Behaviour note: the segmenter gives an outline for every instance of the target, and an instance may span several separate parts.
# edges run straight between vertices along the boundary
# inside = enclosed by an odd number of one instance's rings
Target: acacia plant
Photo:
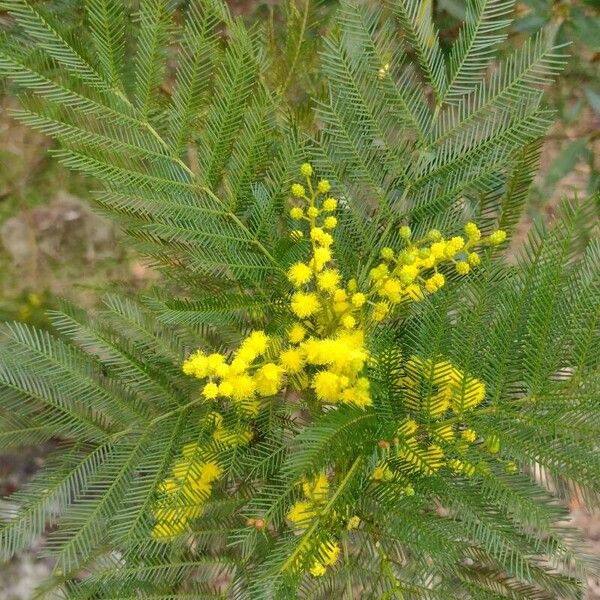
[[[40,597],[77,599],[276,598],[579,599],[587,576],[599,568],[575,530],[565,524],[565,501],[575,498],[593,507],[600,484],[600,380],[599,376],[600,254],[592,202],[568,203],[548,230],[540,225],[507,256],[510,239],[524,211],[544,133],[554,117],[541,106],[543,84],[560,70],[565,56],[540,33],[497,64],[493,58],[506,39],[513,1],[469,0],[464,23],[448,55],[442,52],[425,2],[402,0],[384,3],[343,0],[327,21],[311,3],[282,3],[264,25],[233,18],[220,0],[193,0],[180,7],[167,0],[142,0],[134,12],[121,0],[72,2],[77,27],[67,27],[44,6],[21,0],[1,0],[11,26],[0,40],[0,71],[22,100],[14,118],[56,139],[55,158],[95,181],[97,208],[120,224],[131,244],[164,274],[157,288],[136,299],[112,293],[93,314],[64,302],[49,332],[13,322],[0,335],[0,438],[5,449],[57,439],[56,449],[33,481],[11,496],[0,526],[0,553],[9,559],[44,533],[43,551],[56,565]]]

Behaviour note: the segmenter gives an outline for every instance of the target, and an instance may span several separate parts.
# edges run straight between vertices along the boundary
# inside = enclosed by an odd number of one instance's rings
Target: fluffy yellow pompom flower
[[[407,240],[411,238],[412,232],[409,226],[401,226],[399,230],[399,234],[402,239]]]
[[[218,385],[212,382],[208,382],[204,387],[202,391],[202,395],[207,399],[211,400],[216,398],[219,393],[219,389]]]
[[[352,329],[356,324],[356,319],[351,315],[345,315],[342,319],[342,324],[345,328],[350,329]]]
[[[312,218],[315,218],[319,216],[320,212],[318,208],[313,206],[312,206],[307,209],[307,215]]]
[[[433,293],[439,290],[445,284],[445,280],[444,276],[440,273],[436,273],[427,279],[425,283],[425,287],[428,292]]]
[[[293,207],[290,211],[290,215],[292,219],[298,220],[302,219],[304,216],[304,211],[299,207]]]
[[[310,574],[315,577],[319,577],[324,575],[326,573],[326,569],[324,565],[318,561],[315,561],[311,566],[309,570]]]
[[[321,193],[326,193],[330,191],[331,187],[331,186],[328,180],[320,180],[317,185],[317,190]]]
[[[305,195],[305,187],[300,184],[296,183],[291,186],[291,192],[293,196],[298,197],[304,197]]]
[[[295,524],[304,524],[311,520],[316,514],[312,503],[307,501],[300,501],[295,503],[287,514],[287,518]]]
[[[475,252],[473,252],[468,254],[467,260],[469,264],[470,265],[474,267],[479,265],[481,263],[481,259],[479,255]]]
[[[321,501],[326,497],[329,490],[329,483],[325,473],[321,473],[314,478],[306,481],[302,485],[304,495],[309,499],[315,501]]]
[[[388,247],[384,247],[381,251],[380,254],[382,258],[386,260],[390,260],[394,258],[394,252],[392,248]]]
[[[354,294],[353,294],[351,298],[351,302],[354,307],[358,308],[362,307],[365,303],[367,299],[366,295],[364,293],[358,292]]]
[[[281,386],[282,368],[274,363],[267,363],[257,370],[254,377],[257,392],[262,396],[271,396],[276,394],[279,390]]]
[[[206,355],[201,351],[197,351],[188,357],[184,362],[182,366],[182,370],[186,375],[190,375],[202,379],[208,375],[208,361]]]
[[[232,382],[227,380],[223,380],[219,385],[219,395],[220,395],[224,397],[229,397],[231,396],[233,392],[234,386]]]
[[[303,163],[300,168],[300,173],[305,176],[308,177],[312,176],[313,172],[313,170],[312,166],[308,163]]]
[[[470,429],[466,429],[461,432],[461,437],[468,442],[471,443],[475,442],[477,438],[477,434],[474,430]]]
[[[259,356],[265,353],[267,349],[269,341],[268,336],[262,331],[253,331],[242,343],[236,355],[244,361],[250,362]]]
[[[455,268],[458,274],[463,275],[467,275],[470,271],[470,266],[468,262],[464,261],[459,261],[458,263],[457,261]]]
[[[379,321],[383,320],[389,311],[388,305],[384,302],[376,303],[373,312],[373,318],[375,321]]]
[[[340,275],[338,271],[334,270],[325,270],[317,276],[317,284],[319,288],[326,291],[330,291],[335,289],[339,283],[340,279]]]
[[[280,357],[280,361],[282,366],[287,373],[293,374],[301,371],[304,365],[304,357],[301,351],[291,348],[281,353]]]
[[[291,266],[287,273],[288,280],[295,286],[299,287],[309,282],[312,277],[313,272],[310,267],[306,263],[298,262]]]
[[[316,248],[313,254],[313,258],[315,267],[318,271],[322,270],[325,264],[331,260],[331,252],[329,248],[323,247],[319,247],[321,248]]]
[[[481,237],[481,233],[479,229],[476,224],[472,222],[467,222],[464,227],[464,230],[470,242],[477,242]]]
[[[503,230],[497,230],[490,235],[488,239],[489,243],[493,245],[497,245],[501,244],[506,240],[507,236],[506,232]]]
[[[305,338],[306,334],[306,330],[300,323],[295,323],[291,328],[288,333],[288,337],[291,343],[297,344],[301,342]]]
[[[412,283],[418,275],[419,271],[417,267],[413,264],[409,265],[406,265],[401,268],[399,274],[399,279],[403,284],[408,285]]]
[[[252,377],[246,374],[242,374],[236,378],[234,388],[232,392],[232,397],[234,400],[241,401],[247,400],[252,398],[256,389],[256,385]]]
[[[291,308],[295,315],[301,318],[309,317],[319,311],[320,305],[317,295],[313,293],[308,293],[298,292],[293,295],[291,303]]]
[[[328,212],[332,212],[336,210],[337,206],[337,200],[333,198],[329,198],[325,199],[322,204],[322,207],[324,211]]]
[[[401,298],[402,287],[400,281],[394,278],[388,278],[385,282],[380,293],[388,298],[392,303],[396,303],[400,302]]]
[[[318,398],[323,401],[332,402],[339,401],[341,392],[340,385],[340,377],[336,374],[329,371],[320,371],[314,377],[312,385]]]
[[[323,227],[327,229],[334,229],[337,225],[337,221],[336,217],[330,216],[325,218],[323,223]]]

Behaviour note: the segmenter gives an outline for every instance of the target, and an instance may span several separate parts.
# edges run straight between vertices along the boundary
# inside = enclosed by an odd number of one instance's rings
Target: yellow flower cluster
[[[222,469],[216,461],[202,458],[209,455],[210,447],[191,442],[183,446],[180,457],[174,463],[171,470],[171,476],[162,481],[158,488],[159,497],[154,507],[154,516],[156,523],[151,534],[153,538],[162,541],[168,541],[183,532],[190,521],[201,516],[203,512],[203,506],[211,494],[214,483],[222,476]],[[224,426],[222,414],[212,411],[203,420],[203,424],[212,428],[212,438],[217,446],[234,447],[249,444],[254,434],[248,427],[242,426],[230,428]]]
[[[329,483],[325,474],[321,473],[314,478],[303,482],[303,489],[304,499],[300,500],[294,504],[286,516],[299,531],[305,529],[313,518],[318,515],[319,509],[326,499],[329,492]],[[314,558],[308,570],[313,576],[318,577],[324,575],[328,566],[332,565],[336,562],[340,552],[339,544],[333,540],[326,540],[319,545],[316,558]],[[352,524],[356,527],[356,518]]]
[[[491,246],[501,244],[506,238],[506,233],[502,230],[498,230],[486,237],[482,237],[480,230],[475,223],[470,222],[465,225],[465,235],[445,239],[438,230],[432,229],[422,239],[413,239],[412,230],[407,226],[402,226],[398,232],[404,243],[404,247],[399,253],[388,247],[381,249],[382,262],[371,270],[369,275],[371,287],[368,297],[380,300],[374,304],[373,318],[377,321],[382,320],[388,313],[391,306],[406,301],[418,301],[424,298],[426,294],[432,294],[440,290],[446,283],[446,277],[438,270],[446,264],[452,264],[459,275],[466,275],[481,262],[480,255],[474,250],[476,246]]]
[[[161,482],[158,488],[159,498],[154,508],[154,517],[156,521],[151,535],[156,540],[168,540],[182,533],[190,520],[197,518],[202,514],[204,504],[210,495],[214,483],[221,475],[222,471],[220,466],[214,461],[204,461],[202,457],[203,453],[197,443],[189,443],[183,447],[181,456],[173,465],[170,477]]]
[[[406,485],[405,491],[408,496],[415,493],[405,477],[415,472],[429,477],[445,466],[453,471],[470,477],[476,473],[477,466],[467,458],[469,447],[483,439],[476,431],[468,427],[465,422],[470,411],[476,410],[485,398],[486,390],[484,383],[472,376],[459,370],[447,360],[435,361],[412,356],[405,364],[405,375],[397,381],[404,391],[404,404],[410,414],[399,426],[391,443],[383,440],[378,444],[383,453],[370,478],[375,481],[399,481]],[[490,454],[496,454],[500,449],[500,439],[496,434],[484,439],[485,447]],[[485,470],[485,464],[480,464],[481,469]]]

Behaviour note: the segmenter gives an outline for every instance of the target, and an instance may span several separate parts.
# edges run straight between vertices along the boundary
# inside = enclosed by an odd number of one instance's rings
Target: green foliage
[[[399,226],[409,224],[416,237],[435,227],[456,235],[468,218],[479,223],[485,236],[499,226],[512,233],[525,210],[543,136],[554,115],[541,105],[543,85],[559,72],[566,59],[547,32],[538,33],[488,71],[507,33],[512,2],[469,1],[463,27],[449,53],[442,47],[426,3],[404,0],[373,7],[349,0],[342,1],[323,40],[309,42],[319,47],[322,84],[314,116],[298,115],[286,92],[299,80],[314,84],[302,68],[307,35],[315,32],[315,6],[285,4],[290,45],[281,55],[267,28],[247,26],[217,0],[192,0],[184,12],[168,1],[143,0],[134,16],[119,0],[90,0],[85,3],[86,26],[73,38],[44,7],[21,0],[1,0],[20,32],[0,37],[0,72],[20,94],[19,120],[57,140],[56,159],[102,184],[95,205],[122,226],[132,245],[166,275],[162,290],[137,300],[111,294],[93,315],[66,303],[51,314],[52,333],[13,323],[0,332],[0,439],[6,448],[60,438],[61,446],[43,470],[12,498],[0,526],[0,554],[7,560],[52,526],[43,550],[57,565],[40,596],[64,598],[376,598],[579,598],[585,577],[599,569],[575,531],[564,526],[565,509],[557,502],[576,495],[595,505],[600,484],[597,442],[600,422],[599,385],[600,254],[592,201],[566,206],[549,231],[539,226],[519,250],[516,263],[490,248],[473,278],[450,276],[445,288],[379,325],[369,339],[373,407],[311,410],[310,392],[300,399],[286,393],[267,399],[254,421],[251,444],[217,448],[223,472],[201,515],[170,544],[152,537],[159,484],[168,476],[185,443],[205,443],[211,404],[201,396],[197,380],[184,376],[180,365],[193,349],[232,353],[250,328],[262,328],[277,338],[289,327],[287,267],[305,256],[307,244],[287,238],[285,210],[298,166],[308,157],[319,175],[330,180],[339,203],[336,254],[343,275],[364,280],[385,246],[400,246]],[[471,476],[440,468],[427,477],[415,469],[387,482],[370,477],[401,422],[409,415],[402,380],[408,356],[446,360],[485,383],[486,399],[468,422],[484,439],[500,438],[496,461]],[[300,481],[326,471],[333,489],[308,527],[298,534],[285,517],[300,495]],[[325,560],[323,545],[332,535],[341,542],[341,558],[320,578],[305,572],[312,560]],[[413,463],[430,466],[437,460],[431,450],[414,452]],[[479,465],[490,453],[476,443],[468,459]],[[346,527],[354,514],[361,520],[357,530]]]

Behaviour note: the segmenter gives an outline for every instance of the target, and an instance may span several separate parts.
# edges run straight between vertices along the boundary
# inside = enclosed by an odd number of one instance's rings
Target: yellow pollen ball
[[[365,294],[360,292],[356,292],[358,293],[353,294],[351,298],[351,302],[354,307],[358,308],[362,307],[365,303],[367,298]]]
[[[345,328],[349,329],[353,328],[356,324],[356,322],[355,318],[351,315],[347,315],[342,318],[342,324]]]
[[[298,197],[304,197],[305,193],[305,187],[300,184],[296,183],[291,186],[291,192],[293,196]]]
[[[293,207],[290,211],[290,215],[292,219],[298,220],[302,219],[304,217],[304,213],[301,207]]]
[[[306,293],[298,292],[293,295],[291,305],[292,310],[298,317],[303,318],[309,317],[319,311],[320,305],[318,298],[315,293]]]
[[[301,324],[296,323],[292,327],[288,333],[288,337],[291,343],[297,344],[301,342],[304,338],[306,334],[305,328]]]
[[[467,258],[469,265],[474,267],[479,265],[481,263],[481,259],[479,255],[477,253],[473,252],[469,253]]]
[[[210,400],[214,399],[218,396],[219,392],[219,387],[214,382],[208,382],[203,389],[202,394],[205,398]]]
[[[465,275],[469,273],[470,269],[470,266],[468,262],[463,261],[459,261],[456,265],[456,269],[457,273],[461,275]]]
[[[490,244],[494,245],[498,245],[503,243],[506,239],[507,235],[505,231],[503,230],[497,230],[490,235],[488,239]]]
[[[320,180],[317,185],[317,190],[321,193],[326,193],[330,191],[331,187],[331,186],[328,180]]]
[[[312,166],[308,163],[303,163],[300,168],[300,173],[305,176],[309,177],[313,174],[313,170]]]
[[[298,262],[291,266],[287,273],[288,280],[295,286],[299,287],[309,282],[312,277],[313,272],[307,264],[300,262]]]
[[[333,229],[337,226],[337,221],[336,217],[331,216],[324,218],[324,222],[323,224],[324,228],[329,229]]]
[[[317,218],[320,212],[319,209],[313,206],[312,206],[307,209],[307,215],[312,218]]]
[[[331,197],[324,200],[322,206],[323,210],[327,212],[332,212],[336,210],[337,206],[337,200]]]
[[[338,271],[332,270],[325,270],[317,276],[317,284],[319,288],[323,290],[330,291],[335,289],[339,283],[340,279],[340,275]]]
[[[280,357],[280,361],[282,366],[286,372],[293,374],[301,371],[304,365],[304,358],[302,352],[296,349],[289,349],[281,353]]]

